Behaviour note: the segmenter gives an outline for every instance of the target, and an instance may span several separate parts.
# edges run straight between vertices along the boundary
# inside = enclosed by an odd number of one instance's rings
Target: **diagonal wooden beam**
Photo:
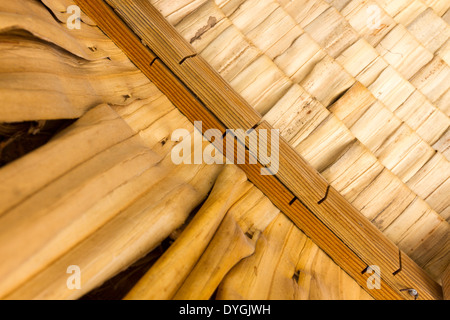
[[[283,212],[339,265],[376,299],[414,299],[404,289],[414,288],[419,294],[419,299],[442,299],[442,288],[406,255],[400,252],[397,246],[388,239],[369,221],[333,188],[282,138],[280,144],[280,169],[276,175],[261,175],[260,170],[264,166],[260,163],[239,165],[245,172],[250,180]],[[268,123],[262,121],[261,116],[207,64],[147,0],[107,0],[108,4],[101,0],[76,0],[84,12],[90,16],[98,25],[127,55],[146,76],[192,121],[202,121],[204,131],[215,127],[225,134],[227,129],[272,129]],[[365,271],[369,265],[377,265],[381,271],[382,284],[380,289],[369,289],[366,282],[370,275]],[[238,139],[227,133],[223,139]]]

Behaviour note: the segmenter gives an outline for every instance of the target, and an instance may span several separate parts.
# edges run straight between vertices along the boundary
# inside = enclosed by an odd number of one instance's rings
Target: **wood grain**
[[[450,267],[447,267],[446,270],[442,276],[442,283],[444,298],[446,300],[450,300]]]
[[[233,267],[246,257],[254,254],[257,241],[259,241],[261,234],[280,212],[256,187],[253,187],[231,207],[214,237],[190,274],[178,291],[173,299],[210,299],[223,279]]]
[[[284,215],[278,215],[276,219],[271,223],[263,233],[257,243],[255,254],[243,260],[228,273],[218,290],[216,298],[227,300],[277,299],[300,300],[310,299],[314,300],[345,299],[373,299],[360,287],[322,251],[309,239]]]
[[[231,89],[230,85],[226,82],[199,56],[194,56],[192,52],[180,49],[184,54],[174,54],[175,46],[185,47],[185,41],[164,18],[159,11],[145,1],[127,0],[126,4],[122,1],[111,0],[110,3],[124,20],[129,23],[130,28],[144,40],[164,63],[169,67],[171,71],[183,81],[191,83],[190,88],[194,94],[198,96],[209,110],[222,121],[227,128],[234,129],[241,128],[247,130],[251,128],[260,121],[261,117],[241,96]],[[151,32],[147,32],[148,24],[148,18],[155,24]]]

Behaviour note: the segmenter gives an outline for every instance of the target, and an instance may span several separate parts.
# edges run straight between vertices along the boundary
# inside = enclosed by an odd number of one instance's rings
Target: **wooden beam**
[[[413,288],[418,291],[420,299],[442,299],[442,288],[408,257],[400,252],[398,248],[333,188],[286,142],[280,139],[280,169],[276,176],[270,175],[261,175],[261,169],[265,167],[260,163],[239,165],[245,172],[250,180],[283,212],[339,265],[376,299],[414,299],[404,289]],[[225,128],[242,129],[272,129],[268,123],[262,122],[260,116],[199,56],[191,55],[187,45],[180,45],[179,50],[172,47],[184,41],[156,9],[145,1],[137,0],[108,0],[136,34],[142,37],[145,44],[150,45],[151,52],[139,41],[131,41],[123,36],[128,28],[103,0],[75,0],[80,6],[98,25],[128,56],[192,122],[202,120],[203,130],[215,128],[225,133]],[[368,289],[366,282],[369,276],[364,270],[371,265],[378,265],[381,270],[382,285],[380,289]],[[224,139],[239,139],[228,133]],[[247,157],[253,156],[247,150]]]
[[[199,211],[178,238],[157,261],[152,267],[139,281],[127,295],[124,299],[131,300],[139,299],[160,300],[165,300],[172,299],[173,297],[194,268],[211,241],[225,216],[230,208],[239,198],[244,193],[243,190],[248,189],[247,179],[244,173],[235,166],[226,166],[223,172],[219,176],[209,197]]]
[[[194,49],[172,28],[167,28],[168,23],[158,10],[151,5],[149,1],[143,0],[108,0],[108,2],[128,24],[156,54],[183,82],[193,84],[190,88],[201,100],[224,124],[228,128],[234,129],[243,128],[251,128],[261,120],[261,116],[238,94],[202,58],[196,55]]]

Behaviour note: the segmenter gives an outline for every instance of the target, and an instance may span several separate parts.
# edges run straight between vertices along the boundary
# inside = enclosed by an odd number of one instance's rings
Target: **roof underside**
[[[311,235],[284,209],[258,184],[238,180],[241,170],[229,173],[220,165],[174,165],[169,158],[174,143],[170,138],[174,129],[185,128],[192,132],[192,119],[208,122],[206,117],[192,118],[178,103],[197,103],[181,93],[192,83],[178,74],[175,98],[150,81],[144,69],[105,35],[102,26],[83,13],[80,31],[67,29],[67,6],[74,3],[64,0],[25,1],[0,4],[0,55],[1,99],[6,102],[0,110],[0,122],[11,122],[81,118],[45,146],[0,169],[1,188],[0,215],[0,256],[12,256],[0,269],[0,297],[79,298],[146,254],[170,236],[175,241],[187,226],[186,219],[207,198],[215,181],[234,179],[235,193],[232,197],[224,184],[220,197],[231,197],[222,217],[232,216],[240,232],[250,238],[227,238],[218,231],[235,226],[225,218],[212,239],[206,243],[214,253],[225,243],[235,243],[234,260],[216,260],[234,271],[217,276],[216,283],[208,283],[211,294],[219,287],[218,299],[370,298],[361,282],[330,251]],[[438,1],[260,1],[190,1],[150,0],[194,52],[181,57],[183,63],[192,57],[204,59],[261,119],[253,123],[279,129],[288,146],[330,185],[333,191],[381,232],[384,237],[404,254],[404,272],[410,272],[409,258],[439,284],[449,261],[450,177],[449,102],[450,82],[449,7]],[[66,268],[76,260],[85,265],[90,280],[88,287],[77,293],[66,289]],[[313,209],[282,176],[280,186],[298,200],[293,206],[321,222],[328,217]],[[177,293],[183,297],[196,293],[194,283],[206,275],[193,272]],[[323,222],[335,238],[353,239],[352,230],[335,229]],[[163,71],[172,65],[156,54],[148,64]],[[120,34],[134,47],[139,29]],[[161,225],[146,218],[161,211],[172,213],[161,217]],[[361,273],[369,263],[363,256],[361,266],[355,265],[355,273]],[[252,122],[253,112],[248,112],[238,123]],[[231,127],[221,117],[221,107],[215,115],[224,127]],[[202,258],[209,267],[212,258],[205,252]],[[139,57],[147,57],[148,50],[142,45]],[[370,12],[378,14],[379,20],[367,20]],[[401,270],[401,259],[390,272]],[[350,243],[344,243],[348,250],[358,252]],[[317,200],[328,197],[328,189]],[[267,276],[276,280],[266,285]],[[113,7],[118,1],[106,1]]]

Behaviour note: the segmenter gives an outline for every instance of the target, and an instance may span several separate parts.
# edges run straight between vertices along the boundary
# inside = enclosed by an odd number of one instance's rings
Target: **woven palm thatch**
[[[0,256],[5,257],[0,265],[0,298],[78,299],[156,249],[167,238],[175,241],[131,290],[126,298],[186,299],[215,297],[221,299],[371,299],[370,295],[278,210],[234,165],[174,165],[170,158],[172,132],[181,127],[193,132],[191,123],[84,13],[80,30],[66,28],[71,0],[30,0],[0,4],[0,98],[0,121],[7,123],[38,120],[79,119],[54,137],[47,144],[0,169]],[[154,0],[150,1],[207,62],[305,158],[344,197],[439,283],[449,262],[450,176],[449,118],[450,112],[450,28],[448,24],[450,3],[443,1],[336,1],[314,0],[276,1],[269,0],[191,1]],[[67,287],[67,267],[77,265],[82,270],[83,284],[79,291]],[[368,19],[375,11],[377,20]]]

